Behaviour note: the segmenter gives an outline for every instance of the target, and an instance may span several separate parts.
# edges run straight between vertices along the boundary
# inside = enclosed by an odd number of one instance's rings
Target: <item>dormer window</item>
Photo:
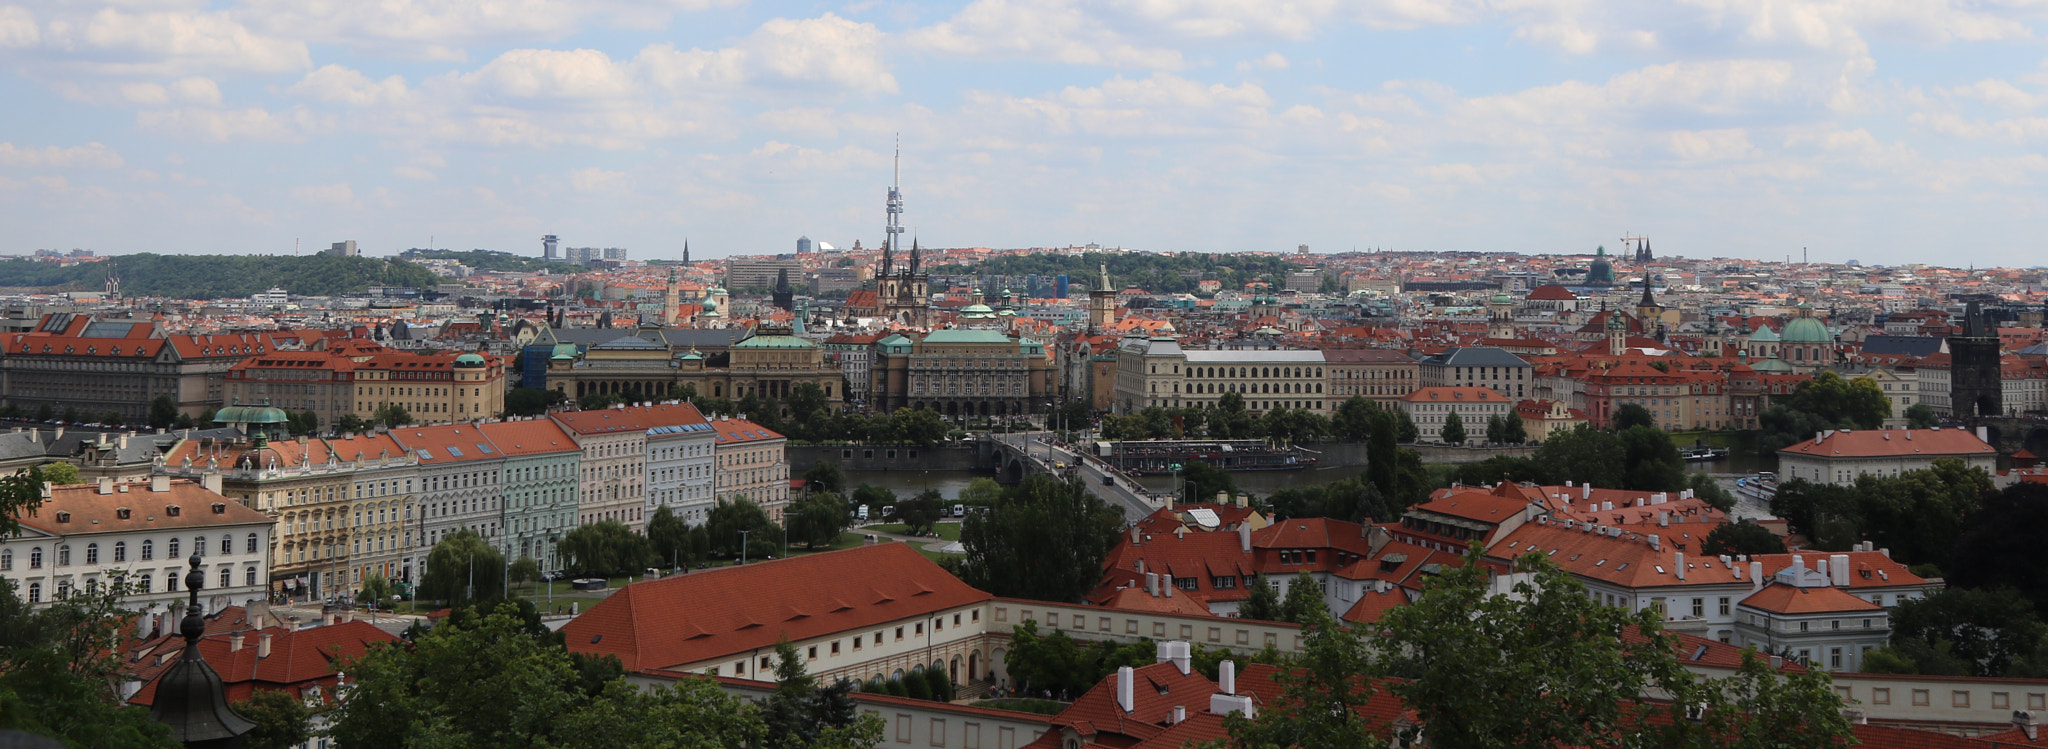
[[[56,513],[57,523],[69,523],[71,518],[71,513],[67,511],[61,511]]]
[[[166,505],[166,515],[170,517],[179,517],[181,510],[180,506],[176,505]]]
[[[116,513],[118,519],[126,520],[131,518],[131,512],[130,508],[123,507],[121,508],[117,508]]]
[[[224,514],[226,505],[222,503],[217,502],[210,505],[214,514]]]

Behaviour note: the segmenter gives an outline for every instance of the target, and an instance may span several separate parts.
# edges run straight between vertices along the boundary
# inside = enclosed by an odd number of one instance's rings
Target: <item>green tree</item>
[[[557,546],[558,553],[567,560],[567,568],[575,574],[599,577],[630,575],[643,571],[655,555],[649,540],[615,519],[578,526],[564,535]]]
[[[865,505],[870,508],[871,516],[879,518],[883,507],[890,506],[897,504],[898,498],[892,490],[873,485],[863,484],[855,489],[852,495],[851,502],[857,506]]]
[[[891,414],[892,429],[898,440],[927,447],[934,445],[948,433],[949,428],[936,412],[928,409],[899,410]]]
[[[1688,482],[1689,488],[1693,490],[1694,494],[1710,505],[1724,512],[1732,511],[1736,504],[1736,498],[1708,473],[1702,471],[1693,473]]]
[[[803,657],[786,637],[776,644],[775,689],[759,706],[769,739],[765,746],[775,749],[800,749],[808,747],[872,747],[883,739],[883,721],[878,715],[861,715],[851,694],[854,684],[843,679],[822,687],[806,671]]]
[[[578,405],[581,410],[602,410],[612,406],[625,403],[626,399],[623,395],[614,393],[589,393],[578,399]]]
[[[1275,586],[1262,575],[1251,575],[1247,585],[1247,596],[1239,603],[1238,614],[1241,618],[1262,621],[1286,621],[1279,595]]]
[[[1003,487],[993,479],[982,477],[976,477],[959,494],[957,498],[960,503],[972,507],[981,508],[993,506],[1000,500],[1003,494]]]
[[[476,602],[497,600],[502,597],[504,562],[499,552],[471,530],[464,528],[442,538],[429,553],[419,592],[421,597],[446,601],[452,606],[465,606]]]
[[[1383,726],[1370,725],[1360,711],[1372,695],[1371,683],[1365,676],[1374,667],[1373,653],[1356,630],[1325,617],[1304,628],[1303,650],[1293,656],[1276,678],[1283,685],[1280,699],[1258,706],[1255,719],[1248,719],[1240,712],[1224,719],[1231,746],[1246,749],[1278,749],[1282,747],[1315,747],[1319,749],[1377,749],[1385,745],[1373,732]]]
[[[668,505],[662,504],[650,515],[645,530],[651,552],[657,562],[677,570],[685,564],[697,561],[690,537],[690,529],[672,510]]]
[[[0,477],[0,538],[10,538],[20,535],[19,518],[33,513],[40,508],[43,502],[42,493],[42,484],[49,479],[41,467],[32,467],[27,470]]]
[[[1644,406],[1633,403],[1628,403],[1617,408],[1613,415],[1611,422],[1611,428],[1618,432],[1637,427],[1656,427],[1655,418]]]
[[[2035,614],[2033,604],[2011,589],[1970,589],[1949,587],[1927,597],[1902,601],[1890,611],[1892,647],[1897,648],[1916,642],[1952,656],[1967,667],[1971,675],[1981,677],[2035,676],[2010,672],[2013,666],[2042,647],[2044,637],[2048,637],[2048,629]]]
[[[1582,423],[1571,429],[1552,433],[1535,452],[1534,459],[1550,471],[1552,481],[1566,481],[1606,488],[1620,488],[1623,484],[1624,469],[1623,452],[1618,436]]]
[[[407,410],[395,403],[386,403],[381,405],[374,411],[372,421],[388,428],[396,428],[414,423],[413,417]]]
[[[76,465],[68,462],[55,462],[41,466],[42,474],[42,480],[54,485],[73,485],[85,483]]]
[[[1355,442],[1367,439],[1372,429],[1374,412],[1379,410],[1371,401],[1361,396],[1352,396],[1339,405],[1332,418],[1332,431],[1338,439],[1349,442]]]
[[[1328,614],[1322,600],[1322,588],[1308,572],[1302,571],[1291,581],[1280,608],[1281,620],[1306,625],[1328,618]]]
[[[120,602],[127,592],[124,586],[92,583],[51,604],[39,607],[20,599],[14,581],[0,577],[0,726],[55,738],[69,746],[122,749],[176,749],[167,727],[150,719],[146,708],[127,706],[110,686],[119,683],[123,664],[119,655],[129,615]]]
[[[1406,444],[1412,444],[1420,439],[1420,432],[1411,415],[1404,409],[1395,409],[1391,412],[1396,420],[1397,428],[1396,434],[1398,442]]]
[[[168,394],[155,396],[150,402],[147,422],[151,427],[159,429],[167,429],[174,426],[180,413],[176,401]]]
[[[507,573],[511,582],[517,584],[529,584],[540,579],[542,571],[538,562],[528,556],[522,556],[512,562]]]
[[[1221,395],[1213,414],[1208,417],[1208,430],[1211,436],[1218,439],[1242,439],[1254,436],[1254,420],[1246,410],[1242,395],[1234,392]]]
[[[1485,434],[1486,443],[1497,444],[1505,443],[1505,423],[1499,414],[1491,414],[1488,419]]]
[[[1946,576],[1951,586],[1985,589],[2010,588],[2028,600],[2038,615],[2048,616],[2048,576],[2041,572],[2048,569],[2048,548],[2039,542],[2037,529],[2048,526],[2048,485],[2020,481],[1983,498],[1981,507],[1969,516],[1954,546]]]
[[[1503,441],[1512,444],[1522,444],[1527,442],[1529,438],[1526,429],[1525,421],[1520,415],[1518,411],[1510,410],[1504,422]]]
[[[1200,460],[1192,460],[1183,464],[1181,476],[1183,487],[1183,495],[1178,501],[1187,501],[1200,502],[1212,501],[1219,492],[1234,496],[1239,490],[1229,473]]]
[[[1077,601],[1099,581],[1104,558],[1116,540],[1123,520],[1121,511],[1108,506],[1077,481],[1061,482],[1035,474],[1007,491],[989,511],[969,515],[964,521],[960,539],[967,552],[958,569],[961,579],[976,588],[1000,596],[1052,601]]]
[[[1682,456],[1666,432],[1649,426],[1635,426],[1621,431],[1618,436],[1621,447],[1624,472],[1620,488],[1641,491],[1677,492],[1687,487],[1688,483],[1685,463]]]
[[[374,644],[364,656],[342,665],[351,678],[350,698],[334,708],[330,733],[340,748],[373,747],[543,746],[582,749],[754,746],[768,738],[757,705],[724,693],[709,679],[679,679],[666,686],[644,689],[626,682],[615,662],[607,668],[582,668],[553,635],[533,631],[517,606],[503,604],[488,613],[462,608],[411,643]]]
[[[525,416],[538,416],[546,413],[549,408],[567,402],[568,396],[562,391],[547,389],[519,387],[508,392],[505,398],[506,413],[514,415]]]
[[[390,581],[381,574],[373,572],[365,576],[360,584],[356,598],[360,602],[388,606],[391,597],[394,593],[394,588]]]
[[[784,518],[791,540],[802,543],[809,549],[831,546],[838,541],[840,534],[851,525],[851,515],[845,503],[834,494],[821,492],[814,492],[805,495],[801,500],[785,510]]]
[[[1784,553],[1785,549],[1781,539],[1763,526],[1753,522],[1742,521],[1722,524],[1714,528],[1701,542],[1701,552],[1709,557]]]
[[[942,505],[943,495],[936,489],[926,489],[913,497],[897,504],[897,517],[906,527],[908,533],[915,535],[931,531],[942,514]]]
[[[1940,420],[1938,414],[1932,406],[1923,402],[1908,407],[1904,413],[1909,429],[1928,429],[1940,425]]]
[[[340,416],[335,423],[335,427],[338,433],[345,434],[361,434],[369,431],[375,426],[372,422],[368,422],[351,413]]]
[[[743,557],[754,560],[764,560],[779,553],[779,535],[781,530],[758,504],[743,496],[727,499],[717,499],[707,518],[705,525],[712,552],[728,558]]]
[[[805,480],[807,490],[827,492],[836,495],[843,493],[846,489],[844,475],[836,463],[820,462],[802,474],[801,478]]]
[[[1444,422],[1440,430],[1440,440],[1446,444],[1461,445],[1466,441],[1467,436],[1461,419],[1457,411],[1453,410],[1446,413]]]
[[[1654,690],[1669,692],[1688,687],[1693,678],[1672,658],[1673,640],[1661,631],[1660,614],[1650,608],[1634,611],[1601,605],[1590,599],[1576,580],[1535,553],[1515,560],[1513,574],[1502,581],[1514,595],[1496,595],[1490,591],[1482,553],[1475,548],[1462,566],[1425,582],[1424,594],[1412,604],[1391,609],[1381,620],[1374,673],[1397,679],[1387,687],[1417,714],[1433,745],[1486,749],[1497,747],[1618,746],[1618,731],[1648,723],[1656,707],[1637,698]]]
[[[312,712],[302,700],[285,690],[260,689],[252,693],[249,700],[232,704],[233,709],[256,724],[255,728],[243,738],[242,749],[292,749],[305,743],[313,737],[311,722]]]

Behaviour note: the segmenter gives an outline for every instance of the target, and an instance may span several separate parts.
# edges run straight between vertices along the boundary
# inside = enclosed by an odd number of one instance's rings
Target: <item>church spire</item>
[[[686,238],[681,261],[685,264],[689,264],[691,262],[688,241]]]
[[[917,240],[914,236],[909,265],[909,273],[915,276],[919,271],[921,249]]]

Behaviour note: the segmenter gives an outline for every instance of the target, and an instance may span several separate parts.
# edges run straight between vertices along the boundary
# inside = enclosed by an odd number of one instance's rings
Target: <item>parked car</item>
[[[966,509],[964,504],[955,504],[952,509],[952,517],[959,518],[965,517]]]
[[[869,519],[869,505],[863,504],[857,507],[856,516],[860,521],[865,522]]]
[[[881,507],[881,515],[884,520],[895,517],[896,513],[896,508],[892,505]]]

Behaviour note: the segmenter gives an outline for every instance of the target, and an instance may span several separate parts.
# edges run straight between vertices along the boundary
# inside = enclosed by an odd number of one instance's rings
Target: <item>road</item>
[[[1111,506],[1121,508],[1127,522],[1135,522],[1149,515],[1162,505],[1152,503],[1151,496],[1135,483],[1131,477],[1098,460],[1048,441],[1049,432],[996,434],[994,437],[1031,455],[1034,461],[1043,466],[1048,450],[1054,462],[1064,462],[1078,467],[1077,474],[1089,491]],[[1102,478],[1106,475],[1115,476],[1110,485],[1105,485]]]

